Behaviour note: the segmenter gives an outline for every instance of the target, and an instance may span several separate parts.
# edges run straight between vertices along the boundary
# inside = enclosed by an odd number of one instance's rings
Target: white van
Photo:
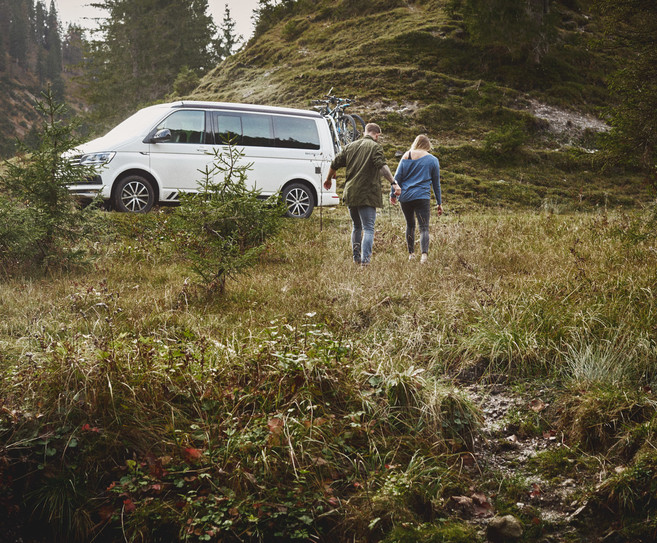
[[[195,192],[203,178],[202,172],[213,161],[215,149],[226,150],[228,140],[244,153],[243,162],[252,165],[247,174],[247,182],[265,197],[279,192],[287,205],[289,217],[308,218],[316,205],[324,206],[337,205],[340,200],[333,187],[327,191],[322,184],[334,155],[334,145],[326,120],[318,113],[304,110],[244,104],[185,101],[156,105],[142,109],[100,138],[81,145],[74,152],[73,161],[88,166],[96,166],[99,175],[88,179],[87,183],[68,187],[71,193],[83,199],[93,198],[100,194],[115,210],[145,214],[157,203],[177,202],[180,192]]]

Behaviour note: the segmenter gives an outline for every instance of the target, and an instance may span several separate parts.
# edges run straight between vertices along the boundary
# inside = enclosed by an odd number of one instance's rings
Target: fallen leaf
[[[538,412],[544,410],[547,406],[542,400],[538,399],[534,399],[529,402],[529,406],[533,411]]]
[[[201,458],[203,454],[204,453],[200,450],[195,448],[185,448],[183,451],[185,457],[187,461],[195,461]]]

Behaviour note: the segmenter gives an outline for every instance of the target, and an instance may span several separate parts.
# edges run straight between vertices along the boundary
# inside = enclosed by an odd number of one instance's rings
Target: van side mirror
[[[167,127],[156,132],[151,139],[152,144],[153,143],[158,143],[168,141],[171,139],[171,132]]]

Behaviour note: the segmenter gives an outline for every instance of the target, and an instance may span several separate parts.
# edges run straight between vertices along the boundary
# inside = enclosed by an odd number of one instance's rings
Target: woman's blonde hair
[[[431,142],[427,136],[422,134],[417,136],[412,145],[410,150],[423,150],[429,152],[432,148]]]

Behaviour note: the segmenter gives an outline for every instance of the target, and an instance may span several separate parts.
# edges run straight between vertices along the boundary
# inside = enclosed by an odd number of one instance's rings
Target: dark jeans
[[[406,202],[400,202],[401,208],[406,220],[407,225],[406,230],[406,239],[409,254],[413,254],[414,250],[416,221],[416,216],[420,231],[420,245],[422,253],[428,253],[429,245],[429,225],[431,208],[429,199],[422,199]]]

